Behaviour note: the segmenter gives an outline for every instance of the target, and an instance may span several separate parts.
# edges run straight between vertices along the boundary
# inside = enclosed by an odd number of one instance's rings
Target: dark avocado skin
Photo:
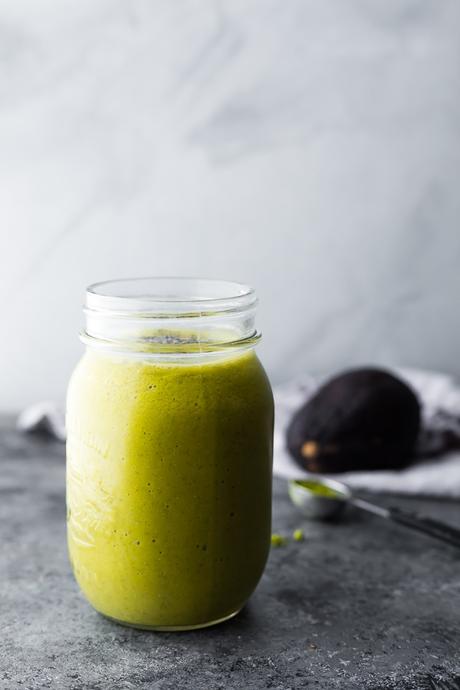
[[[360,368],[341,373],[328,381],[296,412],[287,430],[287,444],[288,450],[301,467],[311,472],[332,473],[361,470],[401,468],[409,464],[414,455],[415,446],[420,429],[421,411],[417,396],[403,381],[383,369],[375,368]]]

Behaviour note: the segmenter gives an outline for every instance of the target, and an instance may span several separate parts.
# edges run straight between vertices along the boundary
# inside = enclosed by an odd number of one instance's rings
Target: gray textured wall
[[[365,360],[437,368],[460,373],[460,183],[460,3],[456,0],[147,0],[114,2],[110,0],[3,0],[0,6],[0,238],[3,337],[0,342],[0,409],[13,409],[39,398],[62,398],[68,374],[81,349],[77,338],[83,287],[94,280],[140,274],[198,274],[238,279],[255,284],[260,294],[264,361],[275,382],[306,370],[326,370]]]

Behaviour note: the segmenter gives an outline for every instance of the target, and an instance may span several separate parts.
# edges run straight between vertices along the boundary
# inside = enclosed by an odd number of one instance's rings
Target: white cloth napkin
[[[451,452],[442,456],[418,462],[402,470],[385,470],[350,472],[334,475],[335,478],[357,489],[365,489],[377,492],[387,492],[405,494],[422,494],[434,496],[460,497],[460,452]],[[292,458],[286,449],[285,432],[293,413],[313,394],[322,381],[311,376],[275,387],[274,391],[276,415],[274,445],[274,475],[286,478],[300,478],[309,474],[302,470]],[[453,377],[438,373],[408,369],[399,369],[394,372],[407,382],[419,396],[422,403],[424,420],[428,420],[440,410],[460,416],[460,386]]]
[[[57,404],[51,401],[44,401],[25,408],[19,415],[16,422],[17,429],[24,432],[29,432],[36,431],[43,432],[55,438],[60,441],[66,441],[65,419],[63,411]]]

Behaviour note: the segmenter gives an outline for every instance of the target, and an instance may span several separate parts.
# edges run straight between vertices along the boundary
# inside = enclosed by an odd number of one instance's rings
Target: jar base
[[[123,621],[99,612],[103,617],[115,623],[126,627],[155,632],[183,632],[197,630],[210,627],[227,621],[237,616],[241,609],[241,608],[223,617],[207,622],[190,625],[176,625],[168,626],[164,625],[160,626],[154,625],[147,625]]]

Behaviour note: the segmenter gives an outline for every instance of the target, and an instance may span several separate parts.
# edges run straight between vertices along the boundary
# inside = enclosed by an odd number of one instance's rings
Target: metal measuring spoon
[[[315,477],[303,480],[289,480],[288,489],[291,500],[298,507],[305,517],[316,519],[330,519],[339,516],[348,505],[352,505],[357,508],[423,533],[460,548],[460,529],[434,519],[428,518],[396,508],[388,508],[369,502],[354,495],[350,488],[338,481],[324,478]]]

